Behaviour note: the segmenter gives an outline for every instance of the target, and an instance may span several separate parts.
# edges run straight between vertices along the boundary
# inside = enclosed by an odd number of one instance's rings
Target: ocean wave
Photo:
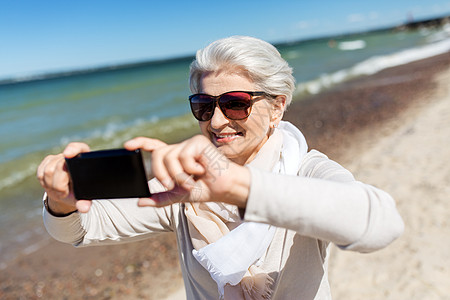
[[[33,176],[36,172],[38,165],[37,163],[31,163],[24,168],[17,170],[13,172],[11,172],[5,177],[0,179],[0,191],[8,187],[16,185],[20,183],[31,176]]]
[[[353,41],[345,41],[341,42],[338,44],[338,48],[343,51],[349,51],[358,50],[366,48],[366,42],[363,40],[355,40]]]
[[[192,131],[196,126],[197,122],[190,114],[169,118],[161,118],[154,116],[149,119],[137,119],[130,123],[110,122],[102,128],[93,131],[89,134],[85,136],[75,135],[62,137],[58,145],[45,150],[29,154],[15,160],[1,164],[3,171],[0,175],[0,192],[8,188],[20,185],[24,181],[29,178],[35,176],[37,168],[41,160],[48,154],[61,152],[64,147],[69,143],[73,141],[83,141],[90,145],[92,149],[101,149],[122,147],[123,143],[132,138],[139,136],[145,136],[160,139],[169,142],[173,142],[177,139],[184,137],[183,133]]]
[[[412,48],[400,51],[392,54],[380,56],[375,56],[358,63],[351,67],[329,74],[324,74],[312,81],[304,82],[298,84],[296,90],[296,95],[318,94],[320,92],[333,86],[348,80],[361,76],[374,74],[384,69],[401,65],[441,54],[450,51],[450,37],[446,34],[439,36],[439,41],[435,41],[429,44],[419,47]]]
[[[64,146],[73,141],[81,141],[79,140],[88,141],[99,140],[108,141],[112,140],[117,135],[122,132],[129,130],[131,128],[138,127],[147,124],[156,124],[160,119],[155,116],[147,120],[139,118],[131,122],[109,122],[101,128],[96,129],[84,136],[78,135],[67,136],[63,136],[60,140],[60,145]]]
[[[2,164],[2,168],[6,171],[0,174],[0,191],[6,188],[17,185],[24,181],[26,179],[35,175],[40,160],[45,156],[52,153],[58,153],[69,143],[73,141],[82,141],[90,143],[94,143],[97,147],[105,146],[106,147],[112,144],[118,144],[110,142],[119,134],[128,130],[133,127],[140,126],[146,123],[155,123],[159,120],[157,118],[153,118],[148,121],[141,119],[136,120],[130,124],[114,122],[107,123],[102,129],[97,129],[86,135],[79,135],[65,136],[61,137],[58,145],[43,151],[32,153],[11,161]]]

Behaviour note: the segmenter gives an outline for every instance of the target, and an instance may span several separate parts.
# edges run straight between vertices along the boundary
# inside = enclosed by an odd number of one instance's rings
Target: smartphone
[[[103,199],[126,198],[149,197],[151,196],[149,189],[144,165],[140,149],[133,151],[129,151],[125,149],[111,149],[81,153],[75,157],[66,160],[66,164],[72,180],[73,188],[76,199]]]

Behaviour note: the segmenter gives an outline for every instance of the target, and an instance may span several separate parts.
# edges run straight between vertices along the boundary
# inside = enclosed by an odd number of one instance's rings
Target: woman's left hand
[[[140,148],[145,151],[152,152],[152,173],[169,191],[154,194],[149,198],[140,198],[138,204],[142,206],[164,206],[179,202],[223,202],[236,205],[245,208],[250,186],[250,173],[247,168],[234,163],[227,158],[205,137],[200,134],[178,144],[168,145],[158,140],[146,138],[136,138],[125,143],[125,148],[132,150]]]

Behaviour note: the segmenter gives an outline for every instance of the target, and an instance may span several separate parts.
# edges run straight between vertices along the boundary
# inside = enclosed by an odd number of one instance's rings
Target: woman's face
[[[268,99],[264,99],[254,102],[251,113],[247,119],[241,120],[231,120],[226,118],[218,106],[216,106],[212,119],[208,121],[199,121],[201,132],[228,158],[238,164],[243,165],[250,162],[255,156],[259,150],[267,140],[272,127],[276,123],[273,105],[269,103]],[[200,92],[215,96],[231,91],[258,91],[254,83],[245,76],[236,73],[218,72],[204,74],[200,81]]]

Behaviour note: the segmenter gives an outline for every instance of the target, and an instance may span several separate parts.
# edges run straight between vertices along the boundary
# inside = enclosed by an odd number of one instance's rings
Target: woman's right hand
[[[37,177],[41,185],[46,191],[48,199],[48,207],[51,213],[57,216],[60,215],[65,215],[77,210],[84,213],[90,209],[91,201],[87,200],[79,200],[75,199],[70,178],[65,162],[65,158],[72,158],[83,152],[89,152],[90,150],[89,146],[84,143],[75,142],[68,144],[63,153],[55,155],[49,155],[42,161],[37,170]]]

